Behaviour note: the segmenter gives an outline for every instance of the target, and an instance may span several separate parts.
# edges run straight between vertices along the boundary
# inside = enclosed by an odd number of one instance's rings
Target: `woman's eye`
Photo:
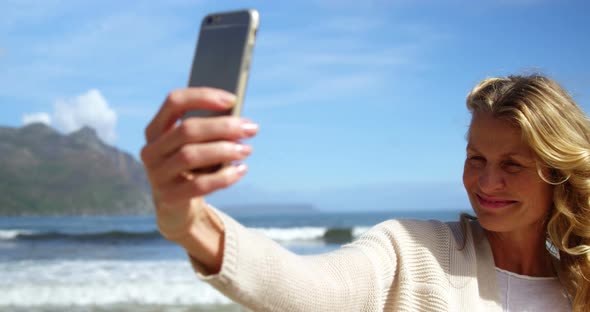
[[[485,160],[483,157],[477,156],[470,156],[472,157],[468,157],[467,160],[468,164],[474,167],[479,168],[485,166],[486,161]]]
[[[521,171],[523,168],[523,166],[517,163],[511,162],[507,162],[509,163],[505,163],[504,166],[503,166],[506,171],[510,173],[515,173]]]

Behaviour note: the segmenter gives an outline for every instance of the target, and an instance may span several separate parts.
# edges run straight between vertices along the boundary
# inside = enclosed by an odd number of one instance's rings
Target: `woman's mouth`
[[[511,200],[507,200],[499,198],[495,198],[484,196],[477,194],[476,195],[476,196],[480,205],[485,208],[496,209],[505,207],[514,203],[516,203],[516,201]]]

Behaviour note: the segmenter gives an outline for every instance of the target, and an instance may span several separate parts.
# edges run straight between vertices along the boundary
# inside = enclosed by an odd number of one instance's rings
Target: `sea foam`
[[[55,231],[49,232],[43,232],[24,230],[0,230],[0,241],[20,240],[49,241],[61,240],[74,241],[93,242],[134,241],[139,241],[162,240],[161,235],[156,231],[137,232],[119,231],[93,232],[75,233]],[[327,232],[335,230],[340,230],[350,232],[353,238],[357,237],[368,229],[367,227],[338,228],[318,227],[303,227],[275,228],[272,227],[268,228],[251,228],[274,240],[281,242],[320,240],[324,238]]]
[[[32,261],[23,261],[19,262],[0,263],[0,271],[3,277],[0,283],[0,306],[28,306],[55,305],[59,306],[76,305],[104,305],[122,303],[174,305],[213,304],[228,304],[229,300],[210,286],[198,280],[188,261]]]
[[[33,231],[16,229],[12,229],[14,230],[0,230],[0,240],[10,240],[14,239],[20,235],[29,235],[34,233]]]

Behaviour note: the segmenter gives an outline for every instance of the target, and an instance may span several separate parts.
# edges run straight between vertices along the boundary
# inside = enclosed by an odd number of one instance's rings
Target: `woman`
[[[376,226],[355,241],[332,253],[314,256],[296,256],[268,239],[246,229],[229,217],[206,204],[202,196],[235,183],[246,171],[245,165],[233,165],[213,174],[190,174],[191,170],[223,162],[242,160],[250,154],[252,148],[236,141],[254,136],[259,126],[249,121],[233,117],[178,120],[189,109],[225,110],[231,106],[235,98],[225,92],[206,88],[185,89],[172,92],[146,130],[147,144],[142,151],[142,156],[153,190],[159,229],[165,237],[186,249],[199,276],[236,301],[257,311],[532,311],[589,311],[590,305],[590,122],[569,96],[555,82],[537,75],[487,79],[475,87],[467,97],[467,105],[472,114],[463,179],[466,190],[477,218],[462,216],[461,222],[445,223],[434,221],[389,220]]]

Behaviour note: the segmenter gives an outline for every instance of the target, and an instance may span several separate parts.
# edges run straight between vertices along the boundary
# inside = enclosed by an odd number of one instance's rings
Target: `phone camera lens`
[[[210,16],[206,18],[206,24],[209,25],[213,23],[214,19],[214,18]]]

